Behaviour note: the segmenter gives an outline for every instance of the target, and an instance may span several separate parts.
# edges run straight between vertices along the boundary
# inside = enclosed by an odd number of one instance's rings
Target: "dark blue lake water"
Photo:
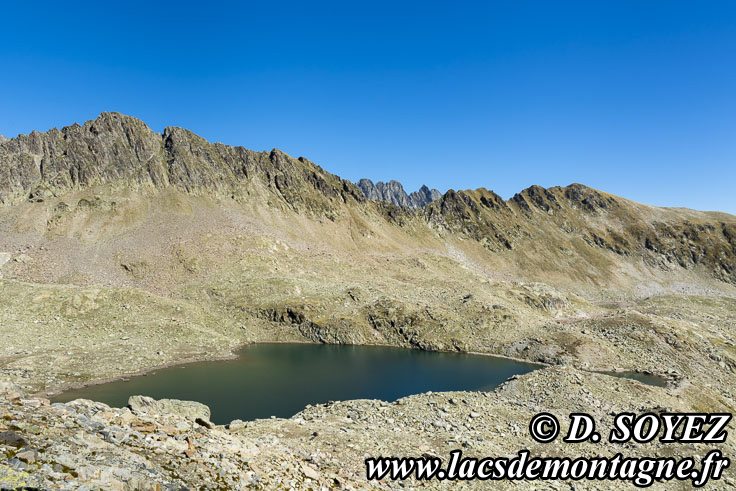
[[[407,395],[431,391],[472,390],[490,390],[513,375],[530,372],[540,366],[497,357],[448,353],[436,353],[385,347],[318,345],[308,344],[255,344],[240,349],[238,358],[231,360],[194,363],[159,370],[147,375],[66,392],[54,398],[54,402],[64,402],[79,398],[99,401],[114,407],[124,407],[130,395],[147,395],[156,399],[167,398],[199,401],[211,407],[213,421],[222,424],[238,419],[247,420],[272,416],[289,417],[303,409],[306,405],[338,400],[366,398],[392,401]]]

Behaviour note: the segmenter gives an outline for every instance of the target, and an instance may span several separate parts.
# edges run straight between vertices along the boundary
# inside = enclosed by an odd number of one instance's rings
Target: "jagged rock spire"
[[[386,183],[380,181],[374,184],[370,179],[365,178],[358,181],[357,185],[368,199],[379,201],[385,201],[398,206],[411,208],[413,209],[422,208],[433,201],[441,197],[441,193],[435,189],[429,189],[425,184],[418,191],[407,194],[402,185],[399,181],[392,180]]]

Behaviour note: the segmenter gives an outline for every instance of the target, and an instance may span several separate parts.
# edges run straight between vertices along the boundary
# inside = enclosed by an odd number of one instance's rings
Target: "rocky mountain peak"
[[[35,131],[4,142],[0,148],[0,204],[26,199],[36,200],[63,194],[73,188],[116,183],[135,189],[161,189],[171,186],[190,192],[203,193],[218,193],[232,197],[243,192],[253,182],[258,181],[297,208],[326,211],[331,200],[343,202],[347,199],[362,201],[363,197],[353,185],[330,174],[306,159],[297,160],[277,149],[267,152],[258,152],[207,141],[187,129],[171,126],[164,129],[163,134],[154,132],[141,120],[115,112],[104,112],[95,119],[42,133]]]
[[[435,189],[429,189],[425,184],[417,191],[407,194],[401,183],[395,180],[391,180],[386,183],[380,181],[374,184],[370,179],[364,178],[358,181],[357,185],[368,199],[379,201],[385,201],[393,204],[397,206],[415,209],[422,208],[433,201],[441,198],[441,193]]]
[[[409,196],[411,201],[417,205],[416,207],[421,208],[434,201],[441,198],[441,193],[436,189],[429,189],[426,185],[422,185],[420,189],[416,192],[412,192]]]
[[[9,141],[9,139],[1,134],[0,135],[0,144],[1,144],[5,142]]]

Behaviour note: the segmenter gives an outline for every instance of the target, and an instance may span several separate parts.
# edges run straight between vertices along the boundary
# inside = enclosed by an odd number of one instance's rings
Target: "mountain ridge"
[[[456,191],[452,189],[419,207],[396,181],[391,181],[378,201],[368,200],[362,186],[340,178],[303,157],[295,159],[277,149],[259,152],[207,141],[187,129],[167,126],[162,133],[153,132],[143,121],[117,113],[102,113],[97,119],[42,133],[23,134],[0,145],[0,204],[59,202],[64,195],[101,185],[150,194],[173,188],[194,196],[213,196],[242,203],[264,203],[319,220],[344,223],[367,220],[381,231],[387,226],[399,227],[410,241],[429,233],[473,240],[493,255],[536,248],[537,252],[531,262],[546,270],[553,262],[567,263],[566,251],[571,251],[578,262],[584,260],[592,274],[619,258],[637,258],[649,266],[664,270],[676,266],[687,269],[706,267],[709,276],[736,285],[736,217],[721,213],[674,210],[636,203],[577,183],[564,187],[530,186],[507,200],[486,188]],[[69,202],[56,203],[50,212],[68,216]],[[392,199],[400,189],[400,203],[384,202]],[[614,259],[590,250],[614,254]],[[367,187],[369,198],[377,196]]]
[[[137,151],[151,151],[150,158],[156,157],[157,149],[146,146],[145,139],[159,137],[161,146],[167,148],[174,154],[184,146],[189,146],[191,151],[198,150],[196,143],[208,145],[220,150],[224,149],[235,154],[247,163],[256,156],[267,155],[277,168],[286,160],[298,161],[331,176],[340,177],[326,171],[305,157],[294,158],[277,149],[256,151],[217,142],[213,143],[187,129],[175,126],[168,126],[160,133],[154,131],[140,119],[117,112],[102,112],[98,117],[87,121],[83,124],[75,123],[60,128],[55,127],[45,132],[33,131],[10,138],[0,135],[0,142],[10,145],[0,155],[0,172],[0,188],[0,201],[9,194],[13,176],[9,175],[9,168],[18,163],[28,167],[28,158],[43,161],[44,154],[38,152],[44,144],[44,137],[62,135],[64,140],[71,140],[83,130],[88,128],[91,135],[98,136],[105,130],[117,129],[128,139],[128,143]],[[370,179],[364,178],[355,183],[340,178],[341,184],[354,185],[362,192],[358,195],[374,200],[386,201],[397,206],[420,208],[446,195],[424,185],[419,190],[407,194],[400,182],[393,180],[373,183]],[[200,182],[185,183],[175,171],[174,177],[148,164],[151,184],[182,185],[187,192],[198,186],[211,186],[216,190],[222,183],[213,178],[204,179]],[[531,185],[505,201],[514,201],[524,207],[521,197],[526,191],[530,198],[542,204],[546,189],[558,189],[564,186],[543,187],[536,185]],[[90,184],[91,176],[70,168],[69,184]],[[717,210],[699,210],[676,206],[664,207],[627,200],[637,204],[661,209],[684,210],[706,213],[733,215]],[[48,181],[54,175],[44,175],[44,165],[36,161],[37,167],[35,174],[38,180],[37,184],[52,184]],[[589,189],[600,193],[604,192],[580,183],[572,183],[564,188]],[[361,181],[367,184],[366,189],[382,187],[372,199],[361,186]],[[481,187],[473,189],[448,189],[449,193],[468,192],[485,189]],[[25,161],[14,162],[12,156],[19,153],[27,155]],[[127,156],[135,156],[138,161],[149,160],[135,153]],[[167,155],[168,164],[176,160],[175,155]],[[79,150],[70,145],[64,152]],[[35,183],[28,181],[24,190],[30,188]],[[183,169],[191,178],[192,169]],[[54,154],[47,156],[52,159],[62,157]],[[149,135],[135,135],[136,131],[141,131]],[[116,121],[120,123],[119,128],[112,128]],[[142,136],[146,137],[142,142],[135,139]],[[164,183],[161,179],[169,176],[169,181]],[[119,174],[110,177],[127,177]],[[15,147],[15,142],[23,142]],[[393,195],[404,193],[399,197]]]
[[[421,208],[441,197],[441,193],[435,189],[429,189],[426,185],[422,185],[419,190],[407,194],[400,182],[393,180],[386,182],[379,181],[374,184],[370,179],[363,178],[356,183],[366,197],[371,200],[384,201],[400,206],[416,209]]]
[[[187,129],[167,126],[162,133],[156,133],[138,119],[118,113],[102,113],[97,119],[52,130],[45,133],[34,132],[11,139],[0,147],[0,203],[13,202],[26,197],[34,202],[72,189],[104,184],[120,183],[148,191],[175,186],[189,193],[214,192],[233,196],[241,193],[251,177],[258,177],[277,190],[295,207],[304,200],[289,191],[294,188],[308,185],[324,194],[318,203],[309,203],[314,208],[323,208],[325,199],[364,200],[362,193],[350,182],[328,173],[305,158],[294,159],[277,149],[267,152],[258,152],[219,143],[212,144]]]

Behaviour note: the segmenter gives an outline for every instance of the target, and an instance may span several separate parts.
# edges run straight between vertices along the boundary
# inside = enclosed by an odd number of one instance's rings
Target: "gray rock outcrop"
[[[362,191],[366,198],[377,201],[383,201],[391,203],[397,206],[415,209],[422,208],[433,201],[441,197],[441,193],[435,189],[429,189],[425,184],[418,191],[407,194],[402,185],[399,181],[392,180],[386,183],[380,181],[374,184],[370,179],[365,178],[358,181],[357,186]]]
[[[209,421],[211,415],[209,407],[198,402],[192,401],[184,401],[173,399],[164,399],[156,400],[150,397],[137,395],[129,397],[128,406],[134,414],[153,415],[176,415],[194,421],[200,419],[205,421]]]
[[[412,192],[409,196],[410,200],[419,208],[423,207],[432,202],[441,198],[442,194],[436,189],[430,189],[424,184],[418,191]]]
[[[8,379],[4,378],[0,380],[0,396],[5,396],[12,395],[16,394],[20,396],[22,393],[20,387],[12,381]]]
[[[330,209],[333,203],[364,201],[364,197],[354,184],[329,173],[304,157],[295,159],[276,149],[269,152],[260,152],[209,142],[189,131],[178,127],[167,127],[162,134],[156,133],[140,120],[117,113],[107,112],[83,125],[76,124],[42,133],[35,131],[9,140],[0,145],[0,204],[27,199],[34,202],[42,202],[73,189],[113,183],[140,190],[164,189],[171,186],[192,193],[214,193],[231,197],[248,193],[254,187],[263,187],[280,196],[295,208],[321,212]]]

